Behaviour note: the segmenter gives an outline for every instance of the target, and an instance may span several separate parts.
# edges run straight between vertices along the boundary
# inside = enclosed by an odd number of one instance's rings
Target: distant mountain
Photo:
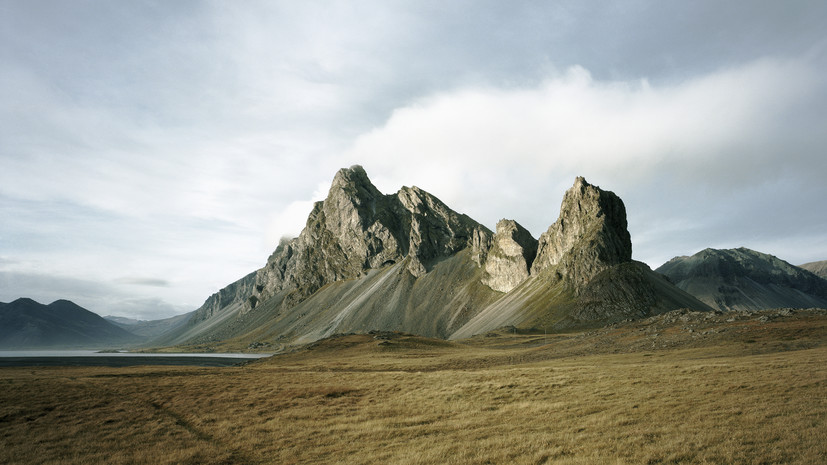
[[[466,337],[506,325],[550,329],[597,326],[633,318],[640,318],[679,308],[712,309],[676,287],[642,263],[631,261],[631,241],[627,228],[625,206],[619,197],[579,178],[565,194],[559,219],[537,240],[513,219],[498,222],[496,234],[466,215],[453,211],[436,197],[416,187],[402,187],[397,193],[386,195],[378,191],[360,165],[338,171],[325,200],[315,204],[299,237],[281,242],[264,267],[231,284],[207,299],[187,324],[157,339],[157,344],[210,344],[222,341],[288,343],[311,342],[337,333],[394,330],[441,338]]]
[[[158,337],[183,325],[193,316],[194,312],[190,312],[185,314],[179,315],[164,319],[154,320],[140,320],[122,317],[112,316],[104,316],[103,318],[116,325],[134,334],[150,339]]]
[[[807,263],[798,266],[801,268],[807,270],[827,280],[827,260],[823,261],[819,261]]]
[[[100,348],[139,343],[143,339],[107,321],[98,315],[66,300],[58,300],[48,305],[44,305],[27,298],[21,298],[9,303],[0,303],[0,348],[7,349],[56,348]]]
[[[666,276],[679,287],[713,307],[722,310],[758,310],[783,307],[801,308],[812,307],[827,307],[827,281],[809,271],[792,265],[773,256],[744,248],[722,250],[706,249],[690,257],[684,256],[674,258],[660,267],[656,271]]]

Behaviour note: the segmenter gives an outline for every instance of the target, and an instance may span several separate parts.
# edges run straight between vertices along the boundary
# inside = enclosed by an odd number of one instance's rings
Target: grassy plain
[[[524,464],[725,463],[763,464],[786,463],[817,464],[827,462],[827,318],[815,316],[760,322],[752,318],[697,329],[678,319],[658,325],[636,324],[568,335],[516,334],[505,331],[456,344],[404,335],[355,335],[332,338],[300,351],[233,368],[162,367],[0,368],[0,464],[107,463],[230,463],[467,464],[508,463]]]

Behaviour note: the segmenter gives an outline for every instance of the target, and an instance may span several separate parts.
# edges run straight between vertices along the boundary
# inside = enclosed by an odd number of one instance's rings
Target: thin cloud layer
[[[120,284],[134,285],[139,286],[162,287],[169,287],[171,283],[166,280],[157,278],[135,277],[123,277],[114,280],[115,283]]]

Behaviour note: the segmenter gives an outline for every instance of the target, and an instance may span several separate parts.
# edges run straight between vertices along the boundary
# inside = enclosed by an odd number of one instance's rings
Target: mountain
[[[559,219],[537,240],[514,220],[500,220],[495,233],[466,215],[455,212],[436,197],[416,187],[402,187],[396,194],[383,194],[376,189],[362,167],[356,166],[338,171],[325,200],[315,204],[299,237],[282,241],[263,267],[210,296],[187,324],[155,341],[166,344],[212,344],[222,341],[288,343],[311,342],[337,333],[394,330],[441,338],[466,337],[505,325],[534,326],[550,330],[600,325],[686,307],[704,311],[711,308],[682,291],[641,263],[631,260],[632,249],[623,202],[615,195],[579,178],[564,196]]]
[[[631,319],[637,319],[681,308],[708,311],[712,309],[674,286],[644,264],[632,260],[632,246],[627,224],[625,207],[618,195],[589,184],[584,178],[578,176],[573,187],[564,194],[559,217],[539,238],[536,256],[530,266],[529,277],[478,313],[451,335],[451,339],[466,338],[504,325],[527,326],[556,330],[603,325]]]
[[[311,340],[338,332],[391,327],[439,337],[447,337],[463,307],[484,305],[494,299],[495,292],[481,283],[477,274],[493,233],[467,216],[456,213],[434,196],[416,187],[403,187],[396,194],[383,195],[370,181],[363,168],[356,166],[339,171],[334,178],[326,199],[315,204],[300,235],[294,239],[282,240],[263,268],[236,281],[209,298],[183,329],[157,341],[172,344],[223,340],[252,332],[256,337]],[[459,291],[468,298],[451,297]],[[447,286],[451,280],[457,286]]]
[[[827,260],[819,261],[806,263],[798,266],[801,268],[811,272],[822,278],[827,279]]]
[[[58,300],[48,305],[44,305],[28,298],[21,298],[9,303],[0,303],[0,347],[6,349],[59,348],[100,348],[138,343],[141,338],[107,321],[98,315],[66,300]]]
[[[193,316],[194,312],[174,316],[169,318],[156,320],[140,320],[129,318],[113,316],[104,316],[103,318],[112,323],[136,335],[149,339],[156,338],[185,324]]]
[[[679,287],[711,306],[721,310],[757,310],[784,307],[800,308],[815,307],[827,307],[827,281],[804,269],[792,265],[773,256],[744,248],[722,250],[705,249],[690,257],[684,256],[674,258],[655,270],[666,276]]]

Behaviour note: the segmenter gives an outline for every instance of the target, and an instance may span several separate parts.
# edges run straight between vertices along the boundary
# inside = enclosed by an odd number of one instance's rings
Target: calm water
[[[34,350],[32,351],[0,351],[0,367],[19,366],[107,366],[170,365],[215,366],[230,366],[269,356],[270,354],[214,353],[134,353],[130,352],[104,353],[88,350]]]

